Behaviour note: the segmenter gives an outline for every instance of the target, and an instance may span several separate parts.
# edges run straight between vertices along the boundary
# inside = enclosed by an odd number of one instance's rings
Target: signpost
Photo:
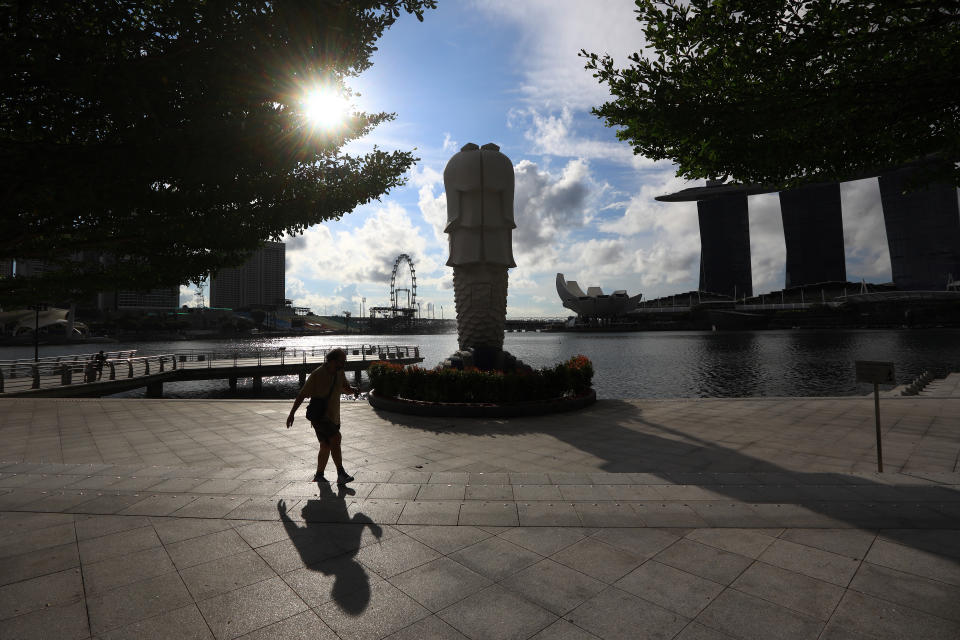
[[[893,362],[863,361],[855,361],[856,381],[874,384],[875,407],[878,473],[883,471],[881,436],[879,406],[879,384],[895,384],[894,367]]]

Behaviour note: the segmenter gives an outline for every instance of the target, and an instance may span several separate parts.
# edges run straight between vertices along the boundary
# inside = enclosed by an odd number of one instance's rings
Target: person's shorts
[[[311,422],[319,442],[326,444],[329,444],[329,439],[339,434],[340,430],[340,425],[332,422],[332,421],[326,418],[321,418],[319,421]]]

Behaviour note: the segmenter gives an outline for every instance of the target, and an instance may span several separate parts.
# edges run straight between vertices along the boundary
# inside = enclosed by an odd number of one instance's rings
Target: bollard
[[[4,379],[2,371],[2,369],[0,369],[0,393],[4,393]]]
[[[115,365],[112,361],[108,361],[109,371],[109,380],[115,380],[116,374]]]
[[[68,365],[63,365],[61,368],[61,385],[70,385],[72,382],[72,367]]]
[[[32,365],[32,375],[33,379],[31,387],[33,389],[40,389],[40,378],[39,369],[37,365]]]
[[[127,361],[128,367],[128,378],[132,378],[134,374],[133,368],[133,364],[132,359],[128,359]]]
[[[144,359],[145,371],[145,375],[150,375],[150,371],[149,358]]]
[[[172,366],[173,370],[177,370],[177,361],[176,356],[171,356]]]

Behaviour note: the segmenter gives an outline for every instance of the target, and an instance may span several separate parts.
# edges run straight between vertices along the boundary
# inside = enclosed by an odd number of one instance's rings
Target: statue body
[[[450,255],[447,265],[453,267],[455,301],[457,317],[458,341],[461,351],[472,349],[479,361],[502,360],[498,355],[502,350],[506,311],[507,269],[516,266],[512,252],[512,230],[516,227],[513,208],[514,178],[512,162],[492,143],[480,147],[470,142],[449,160],[444,172],[448,219],[445,231],[449,236]]]

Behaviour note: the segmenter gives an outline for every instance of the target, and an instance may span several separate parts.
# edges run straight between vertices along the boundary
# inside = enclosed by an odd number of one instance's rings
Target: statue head
[[[480,146],[468,142],[448,162],[444,171],[444,183],[447,199],[448,220],[444,231],[449,234],[450,252],[449,266],[468,264],[492,264],[510,267],[516,266],[512,254],[512,229],[516,227],[513,208],[514,184],[513,166],[509,158],[500,152],[498,144],[490,143]]]

